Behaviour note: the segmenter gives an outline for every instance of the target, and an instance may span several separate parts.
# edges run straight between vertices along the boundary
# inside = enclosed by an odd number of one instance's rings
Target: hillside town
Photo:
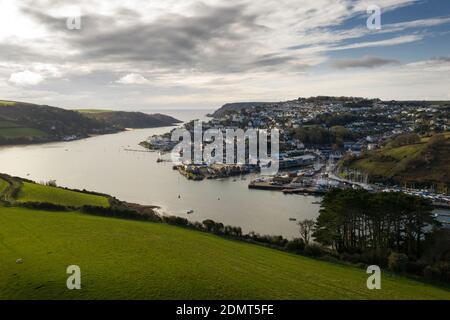
[[[369,99],[350,97],[314,97],[274,103],[238,103],[225,105],[211,115],[211,120],[203,124],[204,131],[211,128],[224,131],[228,129],[278,129],[280,133],[279,172],[275,177],[260,177],[250,182],[249,188],[277,190],[289,193],[321,194],[331,188],[360,188],[371,190],[400,191],[432,197],[435,202],[447,206],[450,200],[446,194],[439,194],[430,188],[412,188],[408,186],[389,185],[372,183],[365,172],[343,173],[336,169],[341,159],[350,156],[357,157],[366,152],[380,149],[389,141],[395,137],[409,134],[448,133],[450,128],[449,105],[440,102],[400,101],[382,101],[378,99]],[[214,179],[240,175],[258,171],[258,165],[242,164],[200,164],[185,163],[173,167],[188,178],[193,180]],[[171,141],[171,134],[167,134],[151,137],[141,145],[162,152],[167,152],[173,149],[177,142]],[[193,121],[184,125],[187,130],[193,131]]]
[[[226,105],[214,113],[211,120],[203,125],[203,129],[247,129],[251,128],[268,129],[275,128],[280,130],[280,149],[285,152],[300,151],[308,148],[317,149],[323,154],[327,156],[332,153],[336,155],[349,150],[357,154],[364,150],[372,150],[378,148],[383,142],[396,135],[409,132],[425,133],[430,131],[437,132],[445,132],[450,129],[449,106],[430,102],[412,102],[382,101],[377,99],[369,100],[362,98],[351,98],[318,97],[314,98],[300,98],[296,100],[274,103],[250,103],[234,104],[229,110]],[[146,144],[156,150],[170,151],[176,143],[170,141],[170,134],[150,137]],[[191,128],[192,124],[186,124],[187,129]]]

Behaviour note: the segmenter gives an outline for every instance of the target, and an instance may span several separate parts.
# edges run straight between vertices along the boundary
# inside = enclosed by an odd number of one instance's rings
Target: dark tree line
[[[352,140],[357,137],[348,129],[342,126],[334,126],[329,129],[318,126],[313,126],[311,127],[301,127],[294,130],[294,137],[298,139],[304,143],[308,145],[334,144],[343,145],[344,140]]]
[[[417,259],[422,255],[425,235],[432,231],[432,226],[438,224],[432,214],[432,205],[429,200],[414,196],[410,196],[402,193],[371,193],[361,190],[333,190],[325,195],[317,222],[314,234],[316,241],[326,246],[330,246],[338,252],[359,253],[370,250],[393,251],[405,254],[409,257]]]

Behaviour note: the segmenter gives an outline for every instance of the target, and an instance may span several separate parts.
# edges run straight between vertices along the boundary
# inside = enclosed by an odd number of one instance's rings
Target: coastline
[[[113,132],[109,132],[94,134],[89,134],[85,136],[78,137],[69,139],[60,138],[50,139],[43,141],[29,141],[21,143],[22,142],[15,142],[4,144],[0,144],[0,148],[5,147],[23,146],[34,145],[40,145],[59,142],[67,142],[78,141],[100,136],[113,135],[124,132],[137,130],[144,129],[148,129],[169,128],[180,125],[181,123],[177,124],[174,124],[170,126],[162,125],[164,126],[156,126],[141,128],[128,128],[118,129]]]

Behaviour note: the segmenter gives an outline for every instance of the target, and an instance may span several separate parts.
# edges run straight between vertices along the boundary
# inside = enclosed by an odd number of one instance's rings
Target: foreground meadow
[[[36,211],[28,209],[0,207],[0,299],[450,299],[450,290],[384,273],[382,277],[382,290],[370,291],[366,288],[367,275],[364,270],[289,254],[255,245],[229,240],[209,234],[160,223],[149,223],[91,216],[77,213]],[[66,287],[66,269],[68,265],[78,265],[81,269],[81,291],[69,291]],[[23,263],[16,263],[16,259],[23,259]]]

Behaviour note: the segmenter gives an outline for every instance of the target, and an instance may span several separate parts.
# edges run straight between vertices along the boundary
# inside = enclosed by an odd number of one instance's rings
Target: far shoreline
[[[180,122],[178,125],[174,124],[169,126],[157,126],[141,128],[126,128],[119,130],[115,132],[111,132],[100,134],[90,134],[85,137],[81,137],[68,140],[60,139],[51,140],[45,141],[39,141],[33,142],[33,141],[22,143],[0,144],[0,148],[16,147],[20,147],[42,145],[54,143],[73,142],[87,139],[102,136],[114,135],[130,131],[143,130],[149,129],[168,128],[175,128],[184,123]],[[135,144],[138,145],[140,144]]]

